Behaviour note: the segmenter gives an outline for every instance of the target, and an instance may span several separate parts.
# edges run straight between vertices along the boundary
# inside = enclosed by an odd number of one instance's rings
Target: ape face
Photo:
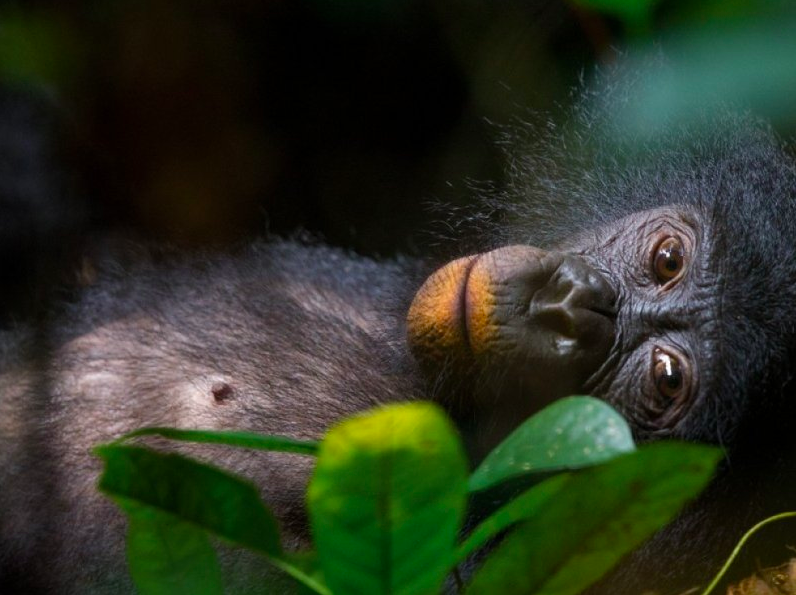
[[[675,434],[701,397],[700,371],[710,363],[699,358],[712,338],[712,323],[717,317],[716,282],[707,264],[710,260],[709,231],[697,222],[706,219],[689,207],[665,207],[634,213],[547,251],[532,246],[514,245],[455,260],[434,273],[418,291],[408,316],[409,343],[428,374],[437,375],[447,369],[479,377],[472,399],[518,406],[524,416],[553,400],[573,393],[590,393],[608,400],[623,412],[640,436]]]

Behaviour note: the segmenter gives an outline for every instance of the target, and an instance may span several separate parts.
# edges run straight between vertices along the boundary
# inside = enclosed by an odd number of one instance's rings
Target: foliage
[[[711,447],[671,442],[634,447],[625,421],[607,405],[589,397],[573,397],[557,402],[525,422],[486,458],[468,480],[464,450],[451,422],[437,405],[423,402],[390,405],[341,421],[320,444],[240,433],[154,429],[140,431],[95,449],[106,465],[99,487],[122,508],[129,518],[128,557],[131,575],[140,593],[186,592],[208,594],[223,593],[219,567],[207,536],[251,549],[300,583],[305,591],[320,593],[437,593],[452,571],[459,589],[468,592],[575,594],[609,570],[617,560],[664,524],[709,481],[720,453]],[[250,482],[182,456],[127,444],[130,439],[151,434],[177,439],[219,443],[317,456],[317,465],[308,489],[307,500],[315,551],[300,557],[282,551],[276,523]],[[529,482],[535,477],[536,484],[513,497],[474,528],[459,544],[469,494],[508,486],[519,477]],[[465,586],[456,566],[488,543],[501,539]]]

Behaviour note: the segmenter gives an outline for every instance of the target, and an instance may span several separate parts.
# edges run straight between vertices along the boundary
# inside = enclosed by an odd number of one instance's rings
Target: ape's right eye
[[[681,273],[684,267],[684,249],[682,243],[678,238],[669,236],[658,243],[653,252],[652,263],[653,272],[658,283],[663,285],[677,278]]]

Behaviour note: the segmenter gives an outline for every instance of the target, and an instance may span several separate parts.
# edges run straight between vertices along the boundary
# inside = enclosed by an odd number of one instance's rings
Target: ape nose
[[[536,293],[534,299],[542,302],[547,301],[551,304],[557,304],[567,311],[582,308],[614,319],[616,314],[615,308],[616,294],[611,285],[601,274],[579,257],[570,255],[565,255],[551,277],[546,286]]]
[[[616,316],[615,306],[616,294],[611,285],[603,276],[580,257],[553,253],[548,253],[546,260],[555,267],[545,284],[537,287],[529,304],[529,316],[538,324],[561,336],[558,344],[567,345],[567,339],[584,349],[606,353],[613,338],[613,322]]]

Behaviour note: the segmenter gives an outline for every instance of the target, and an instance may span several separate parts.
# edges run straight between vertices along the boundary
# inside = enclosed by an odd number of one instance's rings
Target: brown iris
[[[657,280],[660,284],[664,284],[678,277],[682,272],[684,265],[684,251],[683,246],[680,240],[674,237],[668,237],[658,244],[654,252],[652,265],[653,271]]]
[[[656,388],[659,394],[664,397],[671,400],[677,400],[681,398],[685,390],[685,380],[684,373],[680,360],[673,355],[657,347],[653,353],[653,377]]]

